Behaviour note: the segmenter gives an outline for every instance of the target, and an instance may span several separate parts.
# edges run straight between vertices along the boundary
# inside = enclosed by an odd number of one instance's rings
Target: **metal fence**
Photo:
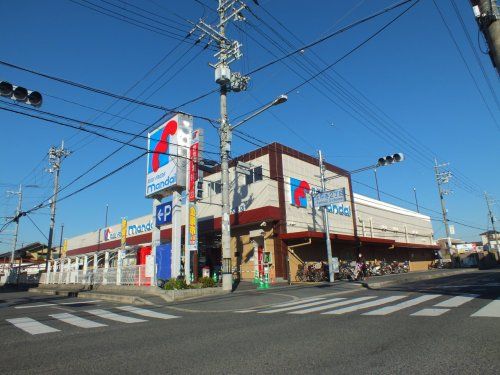
[[[83,270],[65,270],[53,272],[44,275],[40,283],[55,284],[73,284],[96,285],[136,285],[140,286],[145,285],[150,285],[150,277],[146,277],[146,272],[145,265],[135,265],[133,266],[126,266],[119,269],[115,267],[91,269],[85,271]]]

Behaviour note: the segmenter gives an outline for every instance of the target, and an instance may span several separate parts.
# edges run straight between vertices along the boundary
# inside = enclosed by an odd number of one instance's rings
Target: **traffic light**
[[[2,81],[0,84],[0,95],[5,97],[9,97],[14,100],[28,104],[37,107],[41,106],[42,102],[42,95],[36,91],[32,91],[20,86],[16,86],[6,81]]]
[[[377,166],[384,166],[403,161],[404,159],[404,155],[401,153],[396,153],[394,154],[379,158],[378,161]]]
[[[196,181],[195,188],[195,199],[198,200],[204,199],[203,198],[203,180],[200,179]]]

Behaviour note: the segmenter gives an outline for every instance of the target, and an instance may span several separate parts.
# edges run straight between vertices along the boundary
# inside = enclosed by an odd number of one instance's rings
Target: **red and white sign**
[[[195,199],[195,188],[196,182],[198,178],[198,164],[201,157],[201,145],[203,134],[201,129],[197,129],[192,134],[192,142],[190,148],[189,176],[189,201],[194,203]]]

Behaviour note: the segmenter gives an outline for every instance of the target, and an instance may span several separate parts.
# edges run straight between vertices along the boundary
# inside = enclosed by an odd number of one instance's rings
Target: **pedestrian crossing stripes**
[[[346,300],[329,304],[306,309],[297,311],[289,312],[289,314],[305,314],[318,311],[329,309],[359,302],[364,301],[370,299],[377,298],[374,296],[369,296],[365,297],[362,297],[356,298],[352,300]]]
[[[23,318],[7,319],[7,321],[17,327],[24,331],[33,335],[48,333],[54,332],[58,332],[59,330],[39,322],[35,320],[30,318],[25,317]]]
[[[293,315],[315,314],[332,316],[359,312],[365,316],[385,316],[406,310],[410,316],[421,317],[437,317],[473,301],[488,301],[479,298],[479,294],[467,294],[452,296],[445,296],[441,294],[421,294],[412,296],[404,295],[381,296],[373,295],[354,298],[338,297],[333,298],[319,297],[306,298],[259,308],[244,310],[236,310],[235,313],[247,313],[272,314],[283,313]],[[500,297],[484,306],[470,316],[475,317],[500,317]],[[430,302],[435,304],[416,310],[419,306]],[[364,313],[359,310],[370,310]],[[481,302],[476,302],[475,306]]]
[[[104,324],[85,319],[69,313],[61,313],[57,314],[54,314],[48,315],[54,318],[62,321],[69,324],[82,328],[87,328],[85,329],[92,328],[103,327],[107,325],[105,324]]]
[[[365,315],[387,315],[400,310],[411,307],[441,296],[436,294],[437,295],[425,295],[415,298],[411,300],[402,302],[396,305],[388,306],[375,310],[362,314]]]
[[[145,322],[146,320],[130,317],[114,313],[101,309],[95,309],[93,310],[88,310],[86,311],[87,313],[95,315],[101,318],[115,321],[129,324],[130,323],[136,323]]]
[[[347,307],[336,310],[325,312],[321,314],[333,314],[338,315],[347,313],[355,311],[362,309],[365,309],[370,307],[377,306],[395,301],[401,299],[405,298],[407,296],[401,295],[397,296],[392,296],[373,301],[366,302],[361,304]]]
[[[474,317],[500,317],[500,298],[497,298],[497,299],[493,301],[475,313],[470,316]]]
[[[178,316],[162,313],[132,306],[121,306],[116,308],[118,308],[118,309],[133,313],[142,316],[155,318],[162,319],[169,319],[178,318]]]
[[[79,328],[88,329],[104,327],[108,327],[108,324],[93,320],[88,317],[82,317],[72,313],[58,313],[48,315],[52,320],[46,321],[43,317],[44,323],[32,318],[26,317],[7,319],[5,320],[14,326],[31,335],[36,335],[49,333],[60,332],[61,330],[52,326],[53,323],[60,322]],[[149,320],[136,318],[102,309],[94,309],[90,310],[83,310],[82,312],[103,320],[129,324],[145,322]],[[169,319],[180,318],[180,316],[177,316],[139,307],[131,306],[119,306],[115,308],[127,313],[130,313],[144,317],[167,320]]]

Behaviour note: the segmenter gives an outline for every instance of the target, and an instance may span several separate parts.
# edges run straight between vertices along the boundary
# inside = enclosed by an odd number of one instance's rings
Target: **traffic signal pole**
[[[321,207],[323,214],[323,224],[325,236],[328,263],[329,271],[329,281],[333,283],[334,281],[334,277],[333,262],[331,241],[330,236],[329,229],[330,229],[328,213],[326,206]],[[318,151],[319,159],[320,177],[321,181],[321,185],[322,193],[326,191],[325,175],[325,171],[322,154],[321,150]]]

